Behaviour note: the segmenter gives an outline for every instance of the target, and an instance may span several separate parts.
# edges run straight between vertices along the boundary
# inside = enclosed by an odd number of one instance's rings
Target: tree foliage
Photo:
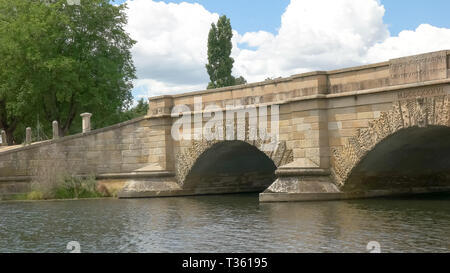
[[[210,82],[206,88],[211,89],[248,83],[243,76],[236,78],[232,75],[232,71],[234,60],[231,56],[232,46],[231,40],[233,35],[230,20],[224,15],[218,19],[217,24],[212,23],[208,38],[208,64],[205,65],[210,78]]]
[[[218,19],[217,25],[213,23],[209,32],[208,39],[208,64],[205,65],[210,78],[210,82],[208,85],[207,89],[217,88],[234,85],[235,80],[231,73],[233,66],[234,60],[231,56],[230,58],[232,47],[231,39],[233,35],[230,20],[224,15]]]
[[[109,0],[82,0],[80,5],[68,5],[66,0],[47,1],[43,0],[0,0],[0,95],[0,127],[7,132],[9,144],[13,142],[15,129],[22,123],[28,122],[30,127],[36,122],[37,116],[41,117],[49,129],[52,121],[58,121],[61,135],[79,131],[80,127],[75,129],[71,126],[79,122],[79,114],[83,112],[92,112],[96,127],[108,125],[120,119],[123,111],[130,107],[132,100],[132,80],[136,78],[130,50],[134,42],[124,30],[127,20],[124,10],[126,5],[112,5]]]
[[[235,78],[235,85],[238,85],[247,84],[247,80],[242,76],[241,76],[237,78]]]
[[[140,99],[139,99],[136,105],[130,109],[126,111],[124,111],[121,117],[122,120],[130,120],[135,118],[140,117],[147,115],[148,107],[148,103],[142,98]]]

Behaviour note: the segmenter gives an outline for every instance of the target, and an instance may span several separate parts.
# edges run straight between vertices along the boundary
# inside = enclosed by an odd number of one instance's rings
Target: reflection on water
[[[239,195],[207,196],[195,197],[128,200],[97,200],[48,202],[0,203],[0,252],[67,252],[66,246],[69,241],[80,241],[82,252],[365,252],[368,241],[380,242],[382,252],[450,252],[450,195],[395,199],[380,199],[328,202],[259,204],[256,194]]]

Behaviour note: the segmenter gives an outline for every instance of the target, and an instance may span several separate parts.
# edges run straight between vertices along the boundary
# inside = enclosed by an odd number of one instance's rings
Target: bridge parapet
[[[337,94],[356,91],[369,91],[373,89],[385,88],[400,85],[438,80],[447,78],[450,70],[450,50],[441,51],[394,59],[386,62],[329,71],[318,71],[299,74],[284,78],[280,78],[249,84],[187,93],[168,96],[153,97],[149,99],[150,103],[149,116],[164,113],[169,115],[171,107],[178,105],[186,105],[193,108],[195,98],[202,97],[203,108],[209,105],[217,105],[224,108],[228,105],[245,105],[283,104],[297,100],[317,98],[322,95]]]

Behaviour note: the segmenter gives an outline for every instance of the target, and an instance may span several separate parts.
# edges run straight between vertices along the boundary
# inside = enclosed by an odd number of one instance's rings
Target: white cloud
[[[140,97],[157,96],[170,94],[174,94],[182,92],[186,92],[186,90],[191,91],[204,89],[205,85],[203,83],[197,84],[180,84],[160,81],[153,79],[139,79],[134,82],[135,90],[135,96]]]
[[[261,31],[256,33],[244,34],[241,41],[251,45],[249,41],[260,46],[255,50],[243,50],[236,63],[237,69],[245,74],[251,81],[262,80],[268,76],[286,76],[296,73],[321,69],[321,70],[359,64],[370,47],[388,37],[389,33],[386,26],[383,22],[384,8],[375,0],[292,0],[281,18],[281,26],[277,35],[273,36]]]
[[[207,37],[211,23],[216,22],[219,18],[218,14],[212,13],[199,4],[182,3],[178,4],[159,2],[147,0],[128,1],[128,23],[126,30],[137,42],[132,51],[134,62],[137,69],[138,82],[137,91],[146,85],[151,95],[174,92],[173,90],[186,91],[206,85],[208,78],[205,67],[207,60]]]
[[[249,32],[244,34],[244,36],[238,42],[242,44],[245,43],[252,47],[259,47],[269,43],[273,42],[275,38],[273,34],[265,31],[260,31],[256,32]]]
[[[243,75],[249,82],[260,81],[268,77],[288,76],[293,74],[316,70],[325,70],[382,61],[398,57],[443,49],[450,49],[450,29],[439,28],[428,25],[421,25],[415,30],[403,31],[396,37],[390,36],[387,26],[383,21],[385,10],[378,0],[292,0],[281,18],[281,27],[276,35],[262,30],[241,34],[234,30],[232,56],[235,60],[233,73],[237,76]],[[204,89],[208,81],[205,65],[207,61],[207,36],[211,23],[216,22],[219,15],[208,11],[199,4],[182,3],[178,4],[159,2],[148,0],[130,0],[128,13],[129,19],[127,30],[138,43],[133,49],[133,55],[137,69],[139,79],[136,83],[136,95],[157,95],[184,92]]]
[[[376,44],[368,50],[367,57],[367,62],[374,62],[385,61],[394,58],[441,50],[446,49],[444,50],[450,49],[450,29],[435,27],[428,24],[422,24],[413,31],[409,30],[405,30],[399,33],[399,35],[395,37],[390,37],[381,43]]]

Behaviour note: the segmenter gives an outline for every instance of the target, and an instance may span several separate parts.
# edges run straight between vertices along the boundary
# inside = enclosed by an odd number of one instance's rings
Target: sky
[[[225,15],[230,18],[233,31],[233,47],[232,56],[235,60],[233,71],[234,76],[243,76],[250,82],[262,81],[269,77],[284,77],[299,73],[318,70],[327,70],[384,61],[394,58],[450,48],[450,21],[447,14],[450,9],[450,1],[446,0],[237,0],[166,0],[162,1],[150,0],[120,0],[113,3],[127,2],[128,7],[127,12],[129,19],[126,30],[137,43],[132,50],[138,78],[134,83],[133,95],[136,99],[166,94],[172,94],[205,89],[209,80],[205,67],[207,60],[207,35],[212,22],[216,22],[220,15]]]

